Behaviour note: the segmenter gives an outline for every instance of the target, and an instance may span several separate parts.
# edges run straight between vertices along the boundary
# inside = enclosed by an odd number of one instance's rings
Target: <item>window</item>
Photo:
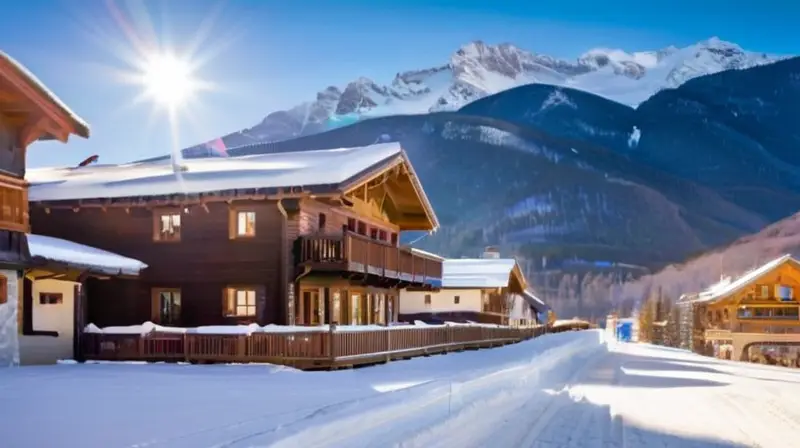
[[[6,303],[8,299],[7,294],[7,278],[4,276],[0,275],[0,304],[2,304]]]
[[[165,213],[157,213],[155,216],[155,224],[154,239],[157,241],[180,241],[181,233],[181,216],[179,212],[169,212]]]
[[[379,233],[378,239],[381,241],[387,241],[387,232],[383,230],[380,230]]]
[[[347,230],[349,230],[351,232],[355,232],[356,230],[356,220],[352,218],[348,218],[347,225]]]
[[[39,303],[42,305],[54,305],[63,303],[63,297],[62,293],[40,292],[39,295]]]
[[[253,289],[239,288],[226,288],[224,314],[227,317],[249,317],[256,316],[256,291]]]
[[[793,290],[790,286],[780,285],[776,285],[776,296],[782,301],[793,301]]]
[[[378,238],[378,229],[376,228],[371,228],[370,231],[370,238],[374,240],[377,240]]]
[[[396,233],[392,233],[391,236],[391,243],[393,246],[397,246],[398,242],[398,234]]]
[[[179,326],[181,319],[181,293],[179,289],[156,288],[152,290],[151,302],[151,320],[155,323],[167,326]]]
[[[759,298],[760,298],[764,299],[769,298],[769,286],[767,285],[761,285],[759,288]]]
[[[365,223],[360,221],[357,224],[357,233],[361,235],[366,235],[367,231],[367,227]]]
[[[425,294],[424,297],[424,303],[426,306],[430,306],[431,304],[431,295],[429,294]]]
[[[456,295],[455,297],[454,295],[454,304],[459,304],[460,302],[460,296]]]
[[[253,211],[236,211],[236,230],[235,237],[253,237],[256,233],[256,213]]]
[[[319,213],[318,218],[318,227],[320,232],[324,231],[326,224],[327,219],[325,214],[323,213]]]

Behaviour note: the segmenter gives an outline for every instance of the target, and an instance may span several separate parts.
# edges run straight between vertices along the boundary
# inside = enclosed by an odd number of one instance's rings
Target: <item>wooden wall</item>
[[[364,223],[366,230],[365,236],[370,237],[370,228],[376,228],[384,231],[387,236],[387,242],[391,240],[392,233],[399,234],[399,230],[396,225],[376,218],[360,215],[341,206],[337,207],[319,201],[311,200],[305,200],[301,203],[298,224],[298,231],[302,234],[314,233],[319,231],[319,215],[324,213],[326,217],[325,232],[332,233],[340,233],[344,227],[348,226],[348,220],[351,219]]]
[[[151,318],[151,288],[179,288],[181,292],[183,326],[226,324],[253,319],[224,318],[222,312],[224,288],[229,285],[250,286],[257,290],[257,322],[262,323],[283,323],[283,302],[280,298],[282,286],[283,217],[275,201],[236,203],[256,212],[256,235],[250,238],[231,239],[229,233],[229,206],[224,203],[209,203],[207,211],[198,206],[191,207],[181,218],[181,240],[177,242],[155,242],[153,238],[154,225],[153,211],[143,208],[107,208],[105,212],[99,208],[82,208],[76,212],[69,209],[51,209],[49,214],[41,207],[33,205],[31,209],[32,233],[62,238],[111,251],[143,261],[149,266],[138,280],[93,280],[87,285],[89,301],[89,321],[99,326],[139,324]]]

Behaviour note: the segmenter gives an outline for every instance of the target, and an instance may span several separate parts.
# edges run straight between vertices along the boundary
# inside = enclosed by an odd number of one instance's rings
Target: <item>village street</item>
[[[600,330],[549,335],[502,348],[421,358],[347,371],[314,373],[263,365],[216,366],[120,364],[61,365],[0,370],[0,427],[5,448],[44,446],[117,447],[324,447],[412,446],[425,447],[616,447],[750,446],[788,447],[800,432],[800,374],[794,370],[716,360],[677,350],[644,345],[606,343]]]

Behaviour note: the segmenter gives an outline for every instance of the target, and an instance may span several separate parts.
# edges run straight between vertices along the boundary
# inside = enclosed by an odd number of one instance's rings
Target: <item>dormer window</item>
[[[177,211],[172,211],[168,212],[155,213],[154,241],[171,242],[181,241],[181,214]]]

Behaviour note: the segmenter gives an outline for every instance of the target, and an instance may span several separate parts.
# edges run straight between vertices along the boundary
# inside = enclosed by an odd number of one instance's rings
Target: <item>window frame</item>
[[[58,305],[63,304],[63,293],[59,292],[50,292],[44,291],[42,292],[38,292],[38,305],[43,306]],[[44,300],[45,298],[54,299],[56,300]]]
[[[176,243],[182,241],[183,217],[180,209],[157,209],[153,211],[153,241],[161,243]],[[161,225],[162,223],[162,218],[166,216],[178,216],[179,220],[177,227],[178,229],[175,237],[164,238]]]
[[[460,295],[454,295],[453,302],[454,300],[454,304],[460,304]]]
[[[161,325],[181,325],[183,310],[183,301],[181,288],[167,287],[153,287],[151,290],[151,322]],[[174,297],[176,293],[179,311],[176,317],[177,322],[162,322],[161,315],[161,293],[170,293],[174,302]]]
[[[427,307],[431,307],[432,305],[432,294],[425,294],[424,297],[424,305]]]
[[[222,315],[226,318],[255,318],[258,314],[258,287],[246,285],[229,285],[223,289],[223,298]],[[243,306],[239,304],[239,292],[245,293]],[[247,293],[252,293],[252,305],[248,304],[248,298]],[[239,314],[238,311],[242,306],[247,314]],[[248,313],[252,307],[252,314]]]
[[[257,234],[257,229],[258,215],[255,209],[243,207],[232,207],[229,212],[229,235],[230,239],[248,239],[255,238]],[[239,220],[241,214],[249,214],[252,213],[253,220],[252,233],[245,233],[243,234],[239,232]]]

